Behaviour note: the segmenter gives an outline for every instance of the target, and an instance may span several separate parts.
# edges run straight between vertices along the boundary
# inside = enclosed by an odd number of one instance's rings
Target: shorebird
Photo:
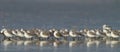
[[[11,33],[15,35],[16,37],[17,35],[17,31],[16,30],[12,30]]]
[[[120,36],[119,32],[115,31],[111,31],[111,37],[114,38],[120,38]]]
[[[97,29],[95,33],[97,34],[95,35],[97,35],[101,38],[107,37],[106,36],[106,34],[102,32],[102,31]]]
[[[60,32],[64,37],[68,37],[69,35],[69,30],[67,29],[61,29]]]
[[[69,36],[74,39],[75,38],[80,38],[82,34],[78,32],[71,30],[69,32]]]
[[[87,31],[90,30],[86,28],[82,30],[80,30],[80,33],[85,37],[87,37]]]
[[[59,30],[56,29],[54,28],[52,29],[47,30],[49,31],[50,35],[51,38],[54,39],[54,32]]]
[[[67,29],[61,29],[58,31],[62,34],[63,38],[67,40],[69,36],[69,30]]]
[[[44,39],[47,39],[51,36],[50,35],[49,31],[41,31],[40,33],[40,37]]]
[[[31,39],[35,36],[32,34],[30,34],[29,30],[20,30],[24,33],[24,37],[27,39]]]
[[[17,29],[11,31],[12,33],[15,37],[15,38],[19,39],[23,38],[21,36],[21,33],[18,32],[21,32]]]
[[[62,38],[63,36],[57,29],[53,34],[56,39]]]
[[[113,28],[111,26],[104,24],[103,27],[103,29],[106,29],[111,30]]]
[[[14,36],[11,31],[12,30],[8,29],[5,28],[1,30],[1,32],[4,36],[4,37],[9,39],[13,37]]]
[[[111,30],[103,29],[103,34],[104,32],[109,39],[111,36]]]
[[[104,24],[103,27],[103,33],[105,33],[107,37],[111,37],[111,35],[112,27],[111,27],[108,25]]]
[[[18,30],[20,29],[14,29],[16,30],[12,30],[12,33],[17,37],[20,39],[24,37],[24,34],[21,30],[23,29]]]
[[[16,30],[17,32],[17,36],[22,37],[24,37],[24,33],[21,31],[20,30]],[[22,30],[22,29],[21,28],[21,30]]]
[[[37,29],[34,31],[37,36],[37,38],[41,38],[40,34],[42,30],[41,29]]]
[[[97,36],[94,30],[88,30],[86,35],[87,35],[88,38],[94,38],[98,37],[98,34]]]
[[[76,40],[78,40],[82,38],[84,38],[84,34],[82,34],[82,32],[71,30],[69,32],[69,36],[74,40],[78,39]]]

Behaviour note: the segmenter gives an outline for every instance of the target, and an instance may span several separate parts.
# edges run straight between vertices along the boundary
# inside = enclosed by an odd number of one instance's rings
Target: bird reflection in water
[[[18,40],[20,41],[16,41],[16,45],[19,46],[24,45],[24,41],[22,40]]]
[[[40,46],[41,47],[49,46],[50,45],[52,41],[36,41],[36,45]]]
[[[24,46],[27,46],[32,45],[33,41],[27,40],[28,41],[24,41]]]
[[[91,47],[94,46],[99,47],[99,45],[101,42],[101,40],[97,40],[91,39],[87,39],[86,41],[85,39],[86,45],[87,47]]]
[[[13,44],[15,42],[7,39],[4,40],[0,43],[2,43],[4,47],[6,47]]]
[[[84,42],[76,41],[69,41],[69,47],[74,47],[78,46]]]
[[[106,44],[104,45],[108,46],[112,48],[118,46],[120,43],[120,41],[118,40],[112,40],[108,39],[104,40],[95,40],[91,39],[81,40],[70,41],[69,39],[69,41],[65,40],[54,40],[50,41],[44,40],[11,40],[5,39],[1,41],[0,44],[7,48],[9,46],[29,46],[33,45],[41,47],[55,47],[55,48],[64,46],[73,47],[78,47],[82,44],[87,46],[88,48],[91,47],[98,47],[103,44]]]
[[[11,46],[14,45],[15,42],[7,39],[3,39],[5,40],[1,41],[1,45],[5,46],[4,47],[5,52],[6,51],[10,45]]]
[[[106,40],[106,46],[111,46],[109,47],[113,48],[119,45],[120,43],[120,41],[118,40]]]
[[[68,43],[68,41],[64,40],[56,40],[53,42],[53,46],[55,47],[64,46],[62,45],[67,45]]]

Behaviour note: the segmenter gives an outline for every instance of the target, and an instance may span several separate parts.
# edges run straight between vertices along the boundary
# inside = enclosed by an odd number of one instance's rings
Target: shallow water
[[[120,50],[119,51],[120,45],[120,41],[118,40],[107,40],[109,39],[103,40],[93,40],[87,39],[89,40],[79,40],[69,41],[65,40],[53,41],[37,40],[32,41],[30,40],[2,40],[0,44],[1,48],[0,51],[5,52],[16,52],[23,51],[21,52],[26,52],[30,51],[28,52],[34,52],[32,51],[36,52],[40,51],[41,52],[102,52],[100,51],[105,52],[119,52]]]
[[[102,28],[100,27],[104,24],[107,24],[111,26],[115,29],[120,29],[120,10],[120,1],[118,0],[84,0],[73,0],[75,1],[69,0],[0,0],[0,29],[1,29],[3,25],[6,28],[27,28],[25,29],[34,28],[43,28],[47,29],[52,28],[66,28],[70,29],[73,28],[77,29],[88,28]],[[23,51],[21,52],[26,52],[30,51],[31,52],[33,51],[38,52],[38,51],[45,52],[80,52],[80,51],[83,52],[118,52],[120,51],[119,48],[120,47],[119,43],[114,45],[116,46],[111,48],[111,46],[110,45],[106,45],[104,42],[99,44],[101,45],[97,47],[94,45],[90,46],[92,47],[88,47],[87,48],[86,43],[80,44],[79,46],[71,47],[67,46],[69,45],[63,45],[65,46],[60,45],[60,46],[56,48],[51,45],[44,47],[44,46],[42,47],[34,45],[25,46],[23,45],[17,46],[16,43],[12,43],[12,45],[7,46],[7,47],[3,45],[3,42],[1,42],[0,45],[0,52],[4,51],[5,52],[14,52],[12,51],[18,52]],[[0,37],[2,37],[1,35]]]

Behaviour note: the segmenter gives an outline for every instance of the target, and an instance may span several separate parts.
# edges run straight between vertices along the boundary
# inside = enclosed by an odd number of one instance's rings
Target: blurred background
[[[103,24],[107,24],[112,26],[116,29],[120,29],[120,0],[0,0],[0,27],[1,29],[3,25],[6,28],[47,28],[45,29],[54,28],[80,28],[78,29],[85,28],[100,28]]]

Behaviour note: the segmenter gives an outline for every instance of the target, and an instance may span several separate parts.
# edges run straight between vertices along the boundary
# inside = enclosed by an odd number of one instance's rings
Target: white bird
[[[69,36],[69,32],[68,29],[61,29],[60,32],[64,37],[68,37]]]
[[[40,36],[43,38],[48,38],[50,36],[49,32],[45,31],[41,31]]]
[[[11,34],[15,34],[13,35],[17,36],[17,31],[15,30],[10,31],[13,33]]]
[[[87,31],[90,30],[86,28],[82,30],[80,30],[80,33],[85,37],[87,37]]]
[[[55,38],[62,38],[63,36],[57,29],[53,34]]]
[[[16,30],[17,32],[17,36],[20,37],[24,37],[24,33],[21,31],[20,30]]]
[[[111,30],[113,28],[111,26],[104,24],[103,27],[103,29],[106,29]]]
[[[40,34],[42,30],[40,29],[36,29],[35,34],[36,34],[39,39],[41,36]]]
[[[40,37],[45,38],[49,38],[50,37],[50,33],[47,31],[41,31],[40,33]]]
[[[12,32],[15,36],[20,37],[24,37],[24,33],[21,31],[22,29],[21,30],[15,29],[16,30],[12,30]]]
[[[34,35],[29,33],[29,31],[21,30],[24,34],[24,37],[27,39],[31,39],[35,36]]]
[[[120,36],[119,32],[115,31],[111,31],[111,37],[114,38],[120,38]]]
[[[10,29],[5,29],[5,28],[1,30],[1,33],[6,37],[9,39],[13,37],[14,36],[11,31]]]
[[[99,35],[95,35],[97,34],[92,30],[88,30],[86,35],[88,36],[86,37],[93,38],[99,37],[97,36]]]
[[[107,37],[111,37],[111,31],[106,29],[105,30],[104,28],[103,33],[105,33]]]
[[[100,31],[101,30],[96,30],[95,34],[96,32],[96,36],[97,34],[98,36],[104,38],[102,37],[106,37],[106,34]]]
[[[70,37],[74,38],[77,37],[82,37],[79,35],[81,34],[75,31],[70,30],[69,33]]]

